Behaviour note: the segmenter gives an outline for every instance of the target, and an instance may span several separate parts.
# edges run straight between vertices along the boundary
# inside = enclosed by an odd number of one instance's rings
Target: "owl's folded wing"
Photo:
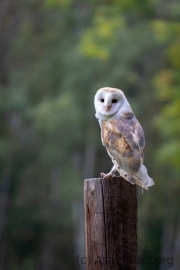
[[[145,141],[144,134],[143,130],[140,124],[135,117],[133,113],[129,112],[117,119],[110,119],[107,121],[106,122],[106,127],[112,132],[123,136],[126,141],[133,151],[136,149],[142,152],[145,145]]]
[[[143,162],[143,150],[145,142],[144,141],[144,134],[141,126],[135,117],[133,113],[129,113],[120,118],[116,119],[110,119],[107,121],[103,121],[101,126],[102,132],[101,131],[102,141],[112,159],[113,157],[120,167],[122,169],[129,173],[137,173],[140,167]]]
[[[129,113],[118,119],[110,119],[102,123],[102,141],[106,148],[109,154],[116,169],[120,174],[125,179],[130,182],[134,181],[134,182],[142,187],[148,189],[139,179],[135,177],[134,173],[138,172],[140,167],[143,162],[143,150],[145,143],[143,130],[141,126],[135,117],[133,113]]]

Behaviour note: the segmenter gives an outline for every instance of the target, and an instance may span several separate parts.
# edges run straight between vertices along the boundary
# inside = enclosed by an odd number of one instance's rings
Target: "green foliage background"
[[[1,120],[0,139],[0,247],[2,251],[0,255],[0,266],[3,270],[76,269],[76,254],[74,240],[76,234],[72,208],[75,202],[83,202],[83,178],[98,177],[101,171],[107,172],[112,164],[101,143],[99,126],[94,116],[93,98],[97,90],[104,86],[118,87],[124,91],[137,117],[143,126],[146,135],[145,164],[156,185],[143,195],[139,195],[139,221],[138,230],[139,256],[164,256],[173,257],[173,264],[178,268],[180,264],[178,257],[180,238],[179,192],[180,188],[180,52],[180,1],[154,0],[102,0],[98,1],[92,0],[85,1],[77,0],[21,0],[8,2],[0,0],[1,13],[0,28],[0,114]],[[139,269],[151,269],[153,265],[139,265]],[[154,264],[153,269],[161,269],[163,265]],[[48,254],[51,259],[43,259],[44,254]],[[49,265],[43,266],[44,260]]]

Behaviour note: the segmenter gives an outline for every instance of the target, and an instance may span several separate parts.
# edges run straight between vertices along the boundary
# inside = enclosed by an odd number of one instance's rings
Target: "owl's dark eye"
[[[102,104],[104,101],[104,99],[101,99]]]
[[[112,102],[112,103],[116,103],[117,101],[117,99],[113,99]]]

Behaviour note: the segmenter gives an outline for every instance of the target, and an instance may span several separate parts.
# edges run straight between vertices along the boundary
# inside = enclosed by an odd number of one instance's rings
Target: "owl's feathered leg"
[[[115,159],[111,156],[113,164],[114,164],[113,169],[114,167],[114,172],[117,171],[120,175],[122,177],[132,184],[136,184],[135,180],[126,172],[120,168],[120,167],[117,163]]]
[[[112,178],[115,177],[116,168],[114,165],[110,172],[106,174],[104,173],[100,173],[101,177],[104,179]]]

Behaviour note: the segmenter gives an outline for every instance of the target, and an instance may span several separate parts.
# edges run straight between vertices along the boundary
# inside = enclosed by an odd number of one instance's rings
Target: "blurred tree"
[[[162,143],[160,145],[156,154],[156,159],[159,163],[161,167],[161,170],[165,172],[167,176],[165,178],[166,182],[164,190],[164,195],[168,204],[166,206],[166,210],[169,214],[165,216],[165,221],[163,226],[162,249],[161,254],[165,257],[170,253],[174,260],[174,269],[178,268],[180,264],[179,256],[180,248],[180,229],[179,225],[180,219],[179,212],[176,206],[180,204],[178,193],[180,189],[179,183],[180,171],[179,167],[180,163],[180,127],[179,123],[180,113],[180,93],[179,89],[180,85],[180,55],[179,48],[180,22],[175,21],[170,23],[159,21],[154,23],[155,32],[158,33],[157,38],[160,37],[158,41],[165,45],[164,56],[165,62],[162,68],[155,77],[154,82],[155,89],[157,90],[157,97],[162,107],[158,115],[155,119],[155,124],[158,129],[162,139]],[[180,5],[176,5],[176,15],[179,11],[179,19],[180,17]]]

